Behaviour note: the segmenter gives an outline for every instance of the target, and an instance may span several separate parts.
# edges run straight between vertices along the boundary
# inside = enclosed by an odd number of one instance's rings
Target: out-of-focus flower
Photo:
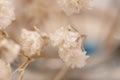
[[[9,64],[0,59],[0,80],[10,80],[11,74],[11,69]]]
[[[20,37],[20,42],[19,42],[21,46],[23,52],[25,53],[23,54],[29,57],[38,54],[36,55],[40,55],[40,53],[45,45],[46,45],[47,42],[45,37],[41,35],[38,31],[29,31],[25,29],[22,29],[22,31]]]
[[[86,52],[84,51],[82,47],[83,37],[76,29],[69,25],[68,26],[64,26],[59,29],[50,37],[52,45],[58,47],[59,49],[59,51],[58,52],[60,57],[65,63],[73,68],[76,67],[80,68],[84,66],[86,64],[86,60],[88,57],[87,55],[86,57]]]
[[[14,61],[20,52],[20,46],[11,40],[7,39],[5,39],[1,41],[0,46],[0,54],[1,58],[10,63]]]
[[[80,10],[84,8],[88,8],[90,0],[58,0],[58,3],[62,9],[67,15],[71,15],[75,13],[79,13]]]
[[[0,0],[0,27],[6,28],[9,24],[10,25],[13,20],[15,20],[15,16],[14,9],[13,5],[10,0]]]

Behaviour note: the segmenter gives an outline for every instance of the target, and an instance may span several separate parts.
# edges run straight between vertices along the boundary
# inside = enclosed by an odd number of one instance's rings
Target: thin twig
[[[31,59],[27,58],[15,71],[11,74],[13,75],[17,72],[19,72],[19,76],[18,80],[22,80],[23,78],[24,72],[26,68],[29,64],[31,61]]]
[[[20,70],[20,74],[18,80],[22,80],[23,78],[23,77],[25,70],[31,61],[29,58],[26,62],[26,64],[22,66]]]
[[[15,70],[12,74],[13,75],[21,69],[28,63],[28,59],[26,60]]]
[[[25,70],[22,70],[19,76],[18,80],[22,80],[23,79],[24,71]]]
[[[67,65],[64,65],[57,75],[55,76],[54,80],[61,80],[64,75],[65,75],[69,68]]]

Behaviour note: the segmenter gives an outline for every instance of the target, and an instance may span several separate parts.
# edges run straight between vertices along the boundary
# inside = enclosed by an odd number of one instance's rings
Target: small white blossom
[[[79,11],[83,8],[87,8],[89,4],[89,1],[91,0],[58,0],[58,3],[62,9],[67,15],[71,15],[75,13],[79,13]]]
[[[13,4],[12,5],[11,0],[0,0],[0,27],[6,28],[9,24],[10,25],[13,20],[15,20],[15,16]]]
[[[11,40],[7,39],[5,39],[1,41],[0,46],[0,54],[1,58],[2,58],[6,61],[10,63],[14,61],[20,52],[20,46]]]
[[[64,35],[65,30],[64,32],[64,27],[62,27],[56,31],[52,36],[51,34],[50,40],[51,38],[51,42],[53,46],[57,46],[57,47],[61,45],[63,42],[64,37],[65,33]]]
[[[22,49],[24,53],[24,55],[29,56],[29,57],[35,55],[36,54],[40,55],[40,53],[42,50],[45,44],[45,40],[44,39],[40,34],[38,31],[31,31],[24,29],[23,28],[20,36],[20,44]]]
[[[0,80],[10,80],[11,75],[11,71],[10,64],[7,63],[0,59]]]
[[[80,68],[84,66],[86,63],[86,59],[89,57],[85,55],[87,54],[86,53],[83,49],[82,46],[83,38],[81,34],[74,28],[72,26],[68,25],[68,26],[59,27],[61,28],[59,29],[50,37],[52,45],[59,48],[58,52],[60,57],[65,63],[73,68],[76,67]]]
[[[54,46],[68,48],[75,47],[79,47],[77,46],[81,47],[81,43],[82,41],[80,33],[75,29],[71,26],[69,25],[65,26],[59,28],[61,29],[59,29],[52,35],[51,35],[50,39],[51,37],[51,42]]]
[[[72,49],[66,49],[68,50],[61,48],[59,50],[59,55],[62,60],[67,64],[65,65],[71,66],[73,69],[75,67],[80,68],[84,67],[86,63],[86,61],[89,56],[86,56],[86,52],[81,50],[80,48]]]

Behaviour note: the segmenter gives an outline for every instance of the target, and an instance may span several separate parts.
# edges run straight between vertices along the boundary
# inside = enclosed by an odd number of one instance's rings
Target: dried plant
[[[47,34],[47,33],[40,31],[40,29],[36,27],[32,27],[34,28],[34,30],[30,30],[25,28],[23,28],[20,30],[20,34],[17,40],[18,40],[17,42],[7,33],[6,29],[11,23],[15,18],[14,8],[12,2],[9,0],[0,0],[0,80],[10,80],[11,75],[11,73],[12,75],[9,63],[10,65],[19,55],[23,55],[21,56],[24,57],[23,63],[13,72],[13,77],[16,72],[19,72],[19,75],[18,80],[23,80],[23,77],[25,70],[29,64],[31,62],[37,59],[42,57],[46,58],[47,57],[43,56],[44,52],[44,49],[49,43],[54,47],[58,48],[58,54],[60,58],[65,64],[65,65],[59,73],[55,78],[54,80],[60,80],[65,73],[69,67],[72,68],[80,68],[84,67],[89,56],[86,55],[86,52],[83,47],[83,42],[86,36],[82,34],[78,31],[71,25],[64,25],[54,32],[56,33]],[[59,4],[58,6],[60,6],[63,11],[68,15],[72,15],[75,13],[79,13],[80,10],[89,6],[86,6],[89,4],[89,0],[56,0],[56,5]],[[49,11],[51,10],[47,11],[45,12],[51,12]],[[61,12],[58,13],[61,14]]]

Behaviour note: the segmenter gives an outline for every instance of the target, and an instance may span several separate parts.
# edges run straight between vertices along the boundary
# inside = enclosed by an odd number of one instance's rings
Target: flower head
[[[0,0],[0,27],[3,27],[4,28],[11,24],[12,21],[15,20],[15,16],[13,4],[9,1],[11,0]]]
[[[79,13],[79,11],[83,8],[87,8],[89,4],[89,1],[91,0],[58,0],[58,3],[62,9],[67,15],[71,15],[75,13]]]
[[[81,47],[82,37],[80,33],[74,28],[70,25],[66,25],[68,26],[59,27],[61,28],[59,29],[52,35],[51,35],[50,39],[51,37],[51,41],[54,46],[68,48],[75,47],[73,48],[77,47]]]
[[[46,44],[46,40],[44,40],[44,37],[40,35],[41,34],[37,31],[31,31],[24,29],[23,28],[20,36],[20,43],[22,50],[24,53],[24,55],[29,56],[29,57],[36,54],[40,55],[40,53],[45,45]]]
[[[7,39],[5,39],[1,41],[0,46],[0,54],[1,58],[2,58],[6,61],[10,63],[14,61],[20,52],[20,46],[11,40]]]
[[[84,66],[86,63],[86,59],[89,57],[85,54],[87,53],[83,50],[82,43],[84,39],[84,38],[76,29],[69,25],[67,26],[62,27],[55,32],[50,38],[53,45],[54,46],[58,47],[59,48],[58,52],[60,57],[67,65],[72,67],[72,68],[76,67],[80,68]]]
[[[86,60],[87,60],[89,56],[87,56],[85,51],[81,51],[83,50],[79,48],[73,49],[68,49],[60,48],[59,51],[59,55],[62,60],[66,63],[66,65],[70,66],[72,68],[76,68],[74,67],[80,68],[84,67],[86,64]]]

